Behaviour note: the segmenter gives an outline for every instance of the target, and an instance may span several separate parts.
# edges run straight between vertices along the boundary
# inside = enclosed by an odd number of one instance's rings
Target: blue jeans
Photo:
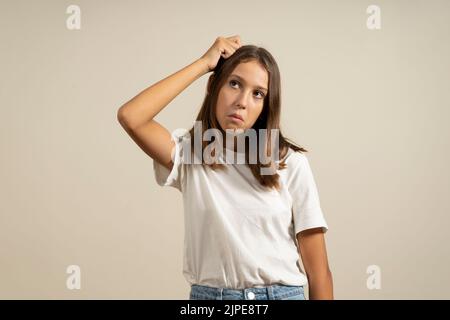
[[[304,291],[304,287],[302,286],[274,285],[257,288],[257,287],[242,289],[237,289],[217,288],[199,285],[191,285],[190,300],[305,300]]]

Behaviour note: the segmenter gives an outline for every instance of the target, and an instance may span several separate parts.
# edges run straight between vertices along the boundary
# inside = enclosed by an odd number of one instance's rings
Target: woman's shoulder
[[[293,148],[289,147],[284,157],[280,159],[280,162],[284,161],[287,166],[293,168],[294,168],[300,165],[306,161],[307,161],[307,158],[304,152],[294,150]]]
[[[171,134],[172,140],[179,142],[183,141],[185,139],[189,139],[190,137],[190,135],[189,130],[182,128],[176,128]]]

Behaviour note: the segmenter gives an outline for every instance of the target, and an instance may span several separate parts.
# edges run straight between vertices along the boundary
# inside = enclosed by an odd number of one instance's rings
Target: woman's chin
[[[236,121],[230,121],[232,122],[228,122],[225,124],[225,128],[231,130],[239,130],[239,129],[243,130],[245,129],[243,123],[242,124],[240,123],[234,122]]]
[[[225,132],[227,130],[231,131],[231,132],[236,134],[240,133],[244,131],[244,128],[239,126],[235,126],[231,125],[232,126],[228,126],[225,128]]]

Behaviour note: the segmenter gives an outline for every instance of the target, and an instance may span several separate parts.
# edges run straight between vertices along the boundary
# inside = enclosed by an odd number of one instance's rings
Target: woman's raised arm
[[[166,106],[178,95],[186,88],[198,78],[212,70],[216,66],[220,56],[229,57],[240,45],[240,40],[238,36],[227,38],[219,37],[202,57],[177,72],[163,79],[141,92],[118,109],[117,118],[121,125],[141,149],[152,158],[168,168],[171,169],[173,165],[171,154],[174,144],[168,130],[153,119]]]

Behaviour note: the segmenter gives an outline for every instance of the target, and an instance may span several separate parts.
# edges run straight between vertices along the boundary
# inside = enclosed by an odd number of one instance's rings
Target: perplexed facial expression
[[[262,112],[265,98],[268,92],[268,84],[269,78],[267,70],[255,60],[253,60],[239,64],[231,73],[219,91],[216,109],[216,117],[221,127],[224,131],[227,129],[247,129],[252,127]]]

